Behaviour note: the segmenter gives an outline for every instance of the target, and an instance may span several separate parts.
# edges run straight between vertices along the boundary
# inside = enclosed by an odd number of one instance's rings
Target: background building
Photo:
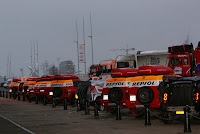
[[[74,74],[75,70],[75,68],[72,61],[70,60],[68,61],[63,61],[59,63],[59,71],[61,75],[64,74]]]

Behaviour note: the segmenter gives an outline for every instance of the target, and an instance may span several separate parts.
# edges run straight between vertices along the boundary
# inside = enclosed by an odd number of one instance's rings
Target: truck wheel
[[[143,104],[149,104],[153,101],[154,97],[154,93],[152,89],[149,87],[143,87],[139,89],[138,88],[137,95],[138,101]]]
[[[31,98],[29,94],[29,104],[31,102]]]
[[[47,103],[46,97],[44,97],[43,100],[43,105],[45,106]]]
[[[56,104],[54,100],[52,103],[52,107],[56,107]]]
[[[165,112],[163,116],[164,119],[163,120],[164,123],[167,124],[172,124],[173,122],[173,112]]]
[[[38,101],[38,96],[36,94],[35,99],[35,103],[38,104],[39,100]]]
[[[73,94],[72,97],[71,101],[71,105],[75,105],[75,94]]]

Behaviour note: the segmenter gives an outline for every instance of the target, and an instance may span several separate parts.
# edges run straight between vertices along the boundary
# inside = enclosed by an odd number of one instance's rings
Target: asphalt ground
[[[163,134],[182,134],[184,130],[183,118],[173,122],[171,125],[163,123],[161,120],[155,117],[151,117],[151,126],[145,126],[144,123],[145,123],[144,118],[138,118],[132,117],[125,113],[122,109],[122,120],[115,120],[116,118],[114,114],[108,113],[104,111],[100,111],[99,118],[95,118],[92,110],[89,115],[85,115],[85,111],[76,112],[76,107],[68,106],[68,110],[63,110],[63,106],[57,106],[53,109],[51,103],[44,106],[40,103],[41,104],[36,104],[33,102],[30,103],[26,100],[25,102],[7,98],[0,97],[0,116],[6,117],[8,119],[12,121],[31,132],[39,134],[91,134],[108,134],[106,133],[115,134],[123,134],[121,133],[130,134]],[[0,117],[0,134],[25,133],[29,133],[14,125],[8,121]],[[191,127],[192,133],[190,134],[195,134],[199,133],[200,127],[200,121],[192,119],[191,122]]]

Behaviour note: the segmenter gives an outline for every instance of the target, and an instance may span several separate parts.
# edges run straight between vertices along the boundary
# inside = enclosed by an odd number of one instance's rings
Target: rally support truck
[[[111,78],[111,70],[115,68],[116,68],[116,61],[114,60],[105,60],[101,61],[98,65],[92,65],[90,66],[89,77],[90,80],[97,80],[102,79]]]
[[[137,75],[138,69],[132,68],[123,68],[121,69],[113,69],[111,73],[111,74],[113,78],[107,79],[104,85],[102,94],[101,103],[105,110],[110,111],[115,111],[116,107],[116,104],[118,104],[125,107],[126,106],[126,102],[128,95],[128,90],[130,82],[129,78],[134,77]]]
[[[75,94],[77,90],[78,86],[79,82],[80,84],[80,78],[75,75],[70,74],[66,75],[55,75],[50,85],[50,87],[48,87],[49,91],[49,95],[48,95],[49,100],[53,102],[52,104],[54,108],[56,105],[57,104],[62,103],[66,97],[67,102],[73,105],[75,104]]]
[[[81,82],[78,87],[75,97],[76,98],[76,102],[79,103],[80,106],[79,107],[80,110],[85,108],[85,104],[86,100],[88,102],[88,106],[94,106],[96,102],[99,108],[100,106],[100,101],[103,88],[103,86],[105,82],[106,79],[102,79],[100,80],[94,80]]]
[[[39,102],[43,102],[43,105],[46,105],[49,101],[51,98],[51,96],[49,96],[49,88],[54,77],[55,76],[42,76],[40,79],[40,81],[36,83],[35,87],[34,88],[35,94],[35,98],[36,104]]]
[[[9,93],[10,99],[12,96],[15,100],[17,98],[18,94],[18,93],[20,82],[22,80],[18,79],[13,79],[9,86]]]
[[[171,119],[170,124],[176,116],[184,114],[184,108],[189,107],[191,114],[195,115],[196,116],[200,116],[200,103],[199,99],[200,91],[200,77],[165,77],[164,76],[162,84],[161,82],[158,88],[160,92],[159,96],[160,96],[161,109],[163,113],[163,117],[167,119]],[[168,123],[170,122],[165,122]]]
[[[35,85],[39,80],[39,78],[33,77],[32,78],[28,78],[24,83],[22,89],[22,95],[24,102],[26,98],[30,101],[33,99],[30,94],[33,94],[31,93],[35,91],[33,90],[32,90]]]
[[[154,109],[157,108],[157,109],[160,108],[159,95],[157,88],[162,80],[164,75],[169,75],[173,74],[174,71],[170,68],[162,65],[154,65],[150,66],[143,66],[139,67],[138,74],[140,76],[133,77],[129,79],[130,82],[127,94],[126,105],[126,107],[137,112],[134,113],[137,113],[144,110],[144,105],[150,105],[150,108]]]

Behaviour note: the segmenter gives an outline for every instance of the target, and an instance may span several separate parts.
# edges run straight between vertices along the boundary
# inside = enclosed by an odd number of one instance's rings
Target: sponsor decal
[[[51,84],[51,87],[63,87],[63,83],[54,83],[56,84]]]
[[[177,67],[173,70],[175,70],[175,74],[182,74],[182,68],[181,67]]]
[[[116,87],[128,87],[130,83],[130,81],[120,81],[116,82],[106,82],[104,85],[104,87],[111,87],[109,88]]]
[[[39,84],[34,87],[49,87],[50,84]]]
[[[198,63],[196,69],[197,67],[197,74],[199,74],[200,72],[200,63]]]
[[[19,84],[13,84],[10,86],[14,87],[15,86],[19,86]]]
[[[68,86],[73,86],[73,83],[66,83],[63,85]]]
[[[159,84],[162,80],[158,80],[156,81],[141,81],[131,82],[130,87],[137,87],[150,86],[158,86]]]
[[[187,55],[178,55],[178,57],[187,57]]]
[[[73,83],[55,83],[50,85],[52,86],[50,87],[62,87],[73,86]]]

